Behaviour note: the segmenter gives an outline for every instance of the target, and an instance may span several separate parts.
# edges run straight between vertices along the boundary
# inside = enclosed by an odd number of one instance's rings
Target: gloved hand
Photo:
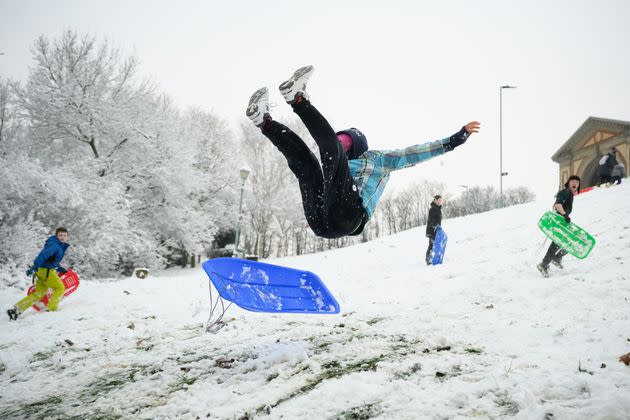
[[[444,145],[444,148],[448,151],[452,150],[456,147],[461,145],[465,143],[470,134],[466,129],[465,125],[460,131],[452,135],[449,139],[449,143]]]
[[[568,214],[565,214],[561,216],[563,216],[563,217],[567,223],[571,223],[571,220]]]
[[[58,270],[56,271],[60,274],[65,274],[67,271],[68,270],[63,267],[59,266]]]
[[[35,271],[36,271],[34,267],[30,267],[26,272],[26,274],[28,277],[32,277],[34,275]]]

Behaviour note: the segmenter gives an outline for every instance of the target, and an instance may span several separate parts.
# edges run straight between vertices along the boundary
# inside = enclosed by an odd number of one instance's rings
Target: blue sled
[[[240,307],[247,310],[258,312],[285,313],[319,313],[334,314],[339,313],[340,308],[338,303],[317,275],[311,272],[294,269],[265,263],[233,258],[217,258],[203,262],[203,267],[221,297],[226,300],[236,303]]]
[[[442,264],[443,259],[448,238],[446,234],[442,228],[439,225],[436,229],[436,233],[434,241],[433,252],[432,265]]]

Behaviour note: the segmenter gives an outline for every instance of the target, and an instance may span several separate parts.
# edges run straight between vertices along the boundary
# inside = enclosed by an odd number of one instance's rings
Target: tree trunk
[[[98,159],[99,157],[98,151],[97,151],[95,143],[95,139],[93,137],[89,143],[88,143],[90,146],[95,158]]]

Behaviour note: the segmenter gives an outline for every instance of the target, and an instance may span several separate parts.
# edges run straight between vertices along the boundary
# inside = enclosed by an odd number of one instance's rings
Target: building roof
[[[552,160],[560,164],[561,157],[565,155],[572,150],[577,145],[584,141],[597,130],[606,129],[622,132],[626,131],[630,132],[630,122],[626,121],[602,118],[590,116],[575,132],[552,156]]]

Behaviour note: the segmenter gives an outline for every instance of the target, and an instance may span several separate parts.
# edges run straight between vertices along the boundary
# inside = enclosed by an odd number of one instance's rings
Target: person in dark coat
[[[441,226],[442,214],[442,210],[443,198],[439,195],[435,195],[429,210],[427,223],[426,230],[426,235],[429,239],[429,243],[428,248],[426,254],[426,261],[427,265],[431,265],[434,242],[437,229],[438,226]]]
[[[600,178],[598,186],[611,182],[614,167],[618,164],[616,157],[616,148],[613,147],[608,153],[601,158],[599,163],[598,174]]]
[[[575,175],[571,175],[565,184],[563,189],[558,192],[556,196],[556,200],[554,206],[554,210],[564,218],[567,223],[572,222],[569,216],[572,211],[573,199],[574,195],[579,194],[580,188],[580,177]],[[556,243],[552,242],[549,247],[547,252],[542,261],[537,267],[544,277],[549,277],[549,264],[552,263],[559,268],[563,269],[562,258],[568,253],[561,249]]]

